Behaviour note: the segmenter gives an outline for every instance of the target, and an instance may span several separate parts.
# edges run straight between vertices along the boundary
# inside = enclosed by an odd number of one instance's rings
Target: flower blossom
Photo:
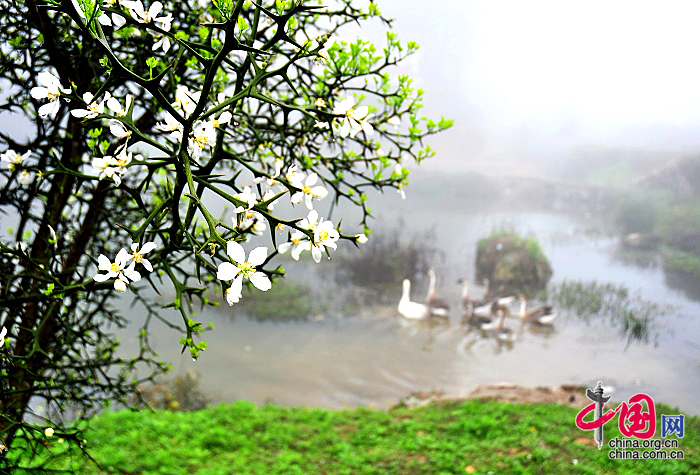
[[[106,92],[105,98],[100,102],[94,101],[94,95],[90,92],[84,92],[83,99],[86,104],[86,109],[72,109],[70,114],[77,118],[92,119],[105,112],[104,111],[105,102],[112,99],[109,92]]]
[[[124,249],[122,248],[117,255],[114,263],[110,262],[108,258],[102,254],[98,258],[98,269],[107,273],[103,274],[98,273],[92,278],[98,282],[102,282],[115,277],[114,288],[121,293],[125,291],[130,280],[135,282],[140,280],[141,276],[135,269],[136,262],[132,261],[131,265],[125,267],[132,256]]]
[[[152,50],[157,51],[160,47],[166,54],[169,50],[171,45],[168,35],[150,30],[147,32],[152,35],[157,40],[154,44]],[[166,16],[153,19],[163,31],[170,31],[173,18],[172,14],[170,13]]]
[[[267,247],[257,247],[251,251],[246,262],[244,248],[238,243],[230,240],[227,244],[227,254],[232,261],[219,264],[218,268],[217,277],[219,280],[228,281],[233,280],[231,287],[226,290],[226,299],[230,306],[240,301],[242,289],[243,279],[248,279],[259,290],[266,291],[270,289],[272,285],[266,274],[257,270],[256,266],[261,265],[267,258]]]
[[[70,88],[61,88],[60,80],[47,71],[43,71],[38,74],[37,79],[41,86],[33,87],[30,92],[31,96],[35,99],[49,99],[48,103],[41,106],[38,111],[40,117],[44,117],[48,116],[55,117],[60,107],[59,97],[63,94],[67,95],[71,93]]]
[[[132,243],[131,247],[132,253],[130,257],[134,263],[139,263],[143,265],[149,272],[153,272],[153,267],[149,260],[145,259],[143,255],[148,253],[157,247],[156,243],[151,241],[146,243],[139,249],[139,243]]]
[[[3,346],[5,341],[5,337],[7,333],[7,329],[4,327],[2,327],[2,329],[0,332],[0,347],[2,347]]]
[[[290,241],[283,243],[278,246],[278,252],[282,254],[286,253],[291,247],[292,249],[291,255],[294,260],[299,260],[300,254],[305,250],[311,250],[311,243],[306,236],[302,231],[296,230],[290,237]]]
[[[127,138],[127,140],[132,136],[132,131],[128,130],[124,124],[120,121],[115,119],[110,119],[110,132],[114,135],[119,139]]]
[[[0,160],[4,161],[9,163],[9,170],[14,172],[16,165],[21,165],[23,161],[31,155],[32,151],[30,150],[21,155],[17,154],[14,150],[9,149],[0,156]]]
[[[22,170],[17,178],[18,181],[20,185],[24,186],[28,186],[32,183],[34,179],[34,175],[33,173],[28,171],[29,170]]]
[[[155,129],[161,131],[166,132],[170,132],[170,138],[179,142],[182,138],[183,125],[173,116],[167,111],[164,114],[164,118],[162,122],[156,124]]]
[[[309,210],[313,209],[312,203],[312,199],[320,200],[324,198],[328,195],[328,191],[322,186],[311,187],[317,182],[318,178],[317,174],[312,172],[307,176],[303,186],[298,187],[302,189],[290,197],[292,204],[297,204],[303,200],[304,198],[306,206]]]
[[[143,23],[149,23],[152,21],[158,22],[167,17],[157,17],[158,13],[160,13],[163,7],[162,3],[158,1],[152,3],[149,9],[146,10],[141,0],[121,0],[120,2],[122,6],[126,7],[133,18],[137,21]]]
[[[302,248],[298,252],[305,250],[310,250],[313,258],[316,263],[320,262],[323,253],[326,247],[337,249],[337,243],[340,237],[338,232],[334,227],[330,220],[324,221],[322,217],[320,219],[316,210],[311,210],[305,218],[299,221],[299,226],[307,229],[313,232],[314,237],[313,242],[307,241],[301,241],[299,244],[293,243],[297,246]]]
[[[242,229],[246,229],[250,228],[250,231],[255,235],[260,236],[267,228],[266,224],[262,215],[259,213],[250,209],[246,209],[240,214],[232,217],[233,225],[234,227],[238,227]],[[240,216],[240,224],[238,224],[238,216]]]
[[[204,149],[215,144],[216,140],[216,132],[209,122],[199,122],[194,125],[192,133],[193,135],[192,139],[188,142],[188,152],[196,161],[200,158]]]
[[[125,101],[125,106],[123,109],[120,103],[116,97],[107,97],[106,102],[107,107],[118,117],[125,117],[128,113],[130,108],[133,101],[133,94],[127,94]]]
[[[241,213],[249,210],[257,204],[257,199],[255,195],[252,191],[251,187],[246,185],[242,192],[238,193],[233,197],[240,201],[245,202],[247,206],[239,206],[235,208],[234,213]]]
[[[372,126],[367,120],[373,116],[373,114],[369,114],[369,110],[368,106],[361,106],[355,109],[355,99],[352,97],[347,97],[336,104],[333,110],[333,114],[339,115],[343,115],[342,123],[339,127],[334,120],[335,128],[341,137],[353,137],[362,130],[369,136],[373,134],[374,130]]]
[[[188,117],[195,109],[200,99],[201,91],[199,91],[192,93],[185,85],[179,85],[176,90],[175,101],[170,105],[183,111],[185,117]]]
[[[302,188],[305,175],[301,172],[297,170],[297,164],[290,166],[285,176],[287,181],[293,186],[297,188]]]
[[[128,152],[126,149],[126,145],[123,145],[118,151],[116,156],[94,157],[91,164],[95,170],[100,172],[99,180],[100,180],[106,177],[113,179],[118,187],[121,183],[121,177],[127,173],[127,168],[132,160],[132,152]],[[137,158],[141,157],[137,154]]]

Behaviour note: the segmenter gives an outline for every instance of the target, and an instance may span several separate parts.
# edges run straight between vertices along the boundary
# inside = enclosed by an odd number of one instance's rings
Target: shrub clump
[[[550,263],[542,252],[538,242],[532,238],[526,238],[510,232],[497,232],[477,242],[477,279],[489,278],[491,285],[491,289],[498,292],[533,294],[545,288],[552,275]]]

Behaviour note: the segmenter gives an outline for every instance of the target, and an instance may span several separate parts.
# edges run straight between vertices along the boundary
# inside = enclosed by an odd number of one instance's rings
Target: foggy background
[[[425,168],[444,170],[465,169],[512,174],[570,174],[566,164],[592,153],[606,155],[606,160],[637,155],[660,160],[694,155],[700,144],[700,64],[697,59],[700,31],[695,23],[700,16],[700,5],[696,2],[645,2],[623,1],[590,2],[532,1],[468,1],[412,2],[385,0],[378,3],[383,14],[396,20],[393,25],[401,40],[417,42],[421,47],[406,70],[415,78],[415,84],[425,90],[425,114],[432,118],[443,116],[455,120],[454,128],[430,140],[438,156],[425,164]]]

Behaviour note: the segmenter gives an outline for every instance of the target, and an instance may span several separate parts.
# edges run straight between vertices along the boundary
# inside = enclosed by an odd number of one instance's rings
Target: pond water
[[[405,321],[396,310],[401,288],[400,278],[384,292],[384,298],[349,306],[341,303],[359,290],[334,278],[339,269],[339,259],[317,265],[305,254],[300,264],[285,260],[289,272],[287,280],[311,287],[313,299],[325,298],[326,308],[312,319],[263,321],[247,317],[242,307],[225,305],[206,309],[195,317],[206,324],[212,322],[217,330],[203,334],[209,347],[195,363],[187,352],[180,354],[179,334],[152,324],[154,350],[180,374],[191,368],[201,374],[201,387],[214,402],[246,400],[260,404],[271,402],[279,405],[336,408],[364,406],[387,408],[413,392],[442,391],[448,396],[463,397],[480,385],[504,382],[526,386],[580,384],[592,387],[599,381],[614,388],[613,400],[622,401],[641,391],[658,401],[680,407],[686,414],[700,414],[700,358],[700,305],[695,283],[647,262],[642,264],[620,252],[619,240],[602,231],[594,208],[561,210],[556,204],[544,211],[515,206],[512,201],[486,201],[474,196],[468,183],[462,186],[459,179],[424,173],[418,182],[409,188],[406,201],[391,193],[373,200],[379,220],[374,227],[377,233],[401,226],[401,234],[422,236],[427,230],[426,244],[439,250],[442,258],[434,262],[440,276],[440,296],[452,303],[453,312],[448,321]],[[672,307],[672,311],[656,316],[650,343],[632,342],[602,319],[585,321],[565,311],[551,330],[525,327],[515,343],[506,345],[460,324],[458,277],[475,278],[476,241],[503,227],[537,238],[552,267],[554,284],[567,280],[621,283],[645,301]],[[137,328],[142,322],[137,308],[129,311],[135,326],[119,334],[125,355],[137,350]],[[411,299],[422,302],[428,283],[425,279],[415,281]],[[506,325],[519,331],[518,319],[507,319]],[[177,322],[179,314],[165,312]]]

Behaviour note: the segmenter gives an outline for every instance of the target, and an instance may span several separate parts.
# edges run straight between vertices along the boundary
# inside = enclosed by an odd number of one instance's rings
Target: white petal
[[[313,172],[309,174],[305,182],[305,185],[309,187],[315,184],[318,180],[318,175],[315,173]]]
[[[70,111],[71,115],[72,115],[77,118],[82,118],[87,116],[88,115],[92,114],[92,111],[87,110],[83,109],[75,109]]]
[[[239,270],[236,266],[229,262],[225,262],[218,265],[217,279],[225,281],[231,280],[235,278],[239,274]]]
[[[60,105],[58,101],[53,101],[43,105],[39,108],[38,112],[41,117],[45,117],[51,115],[53,118],[57,112]]]
[[[284,254],[285,253],[290,249],[293,244],[292,242],[287,242],[279,245],[277,249],[280,254]]]
[[[149,272],[153,272],[153,268],[149,260],[145,259],[143,259],[141,263]]]
[[[109,270],[111,263],[108,258],[104,255],[101,254],[98,258],[98,269],[101,270]]]
[[[259,272],[255,272],[249,279],[253,285],[261,291],[265,291],[269,290],[272,286],[271,282],[266,274]]]
[[[93,278],[95,281],[99,282],[103,282],[109,279],[111,277],[107,274],[101,274],[97,273]]]
[[[355,119],[360,120],[361,120],[366,117],[369,111],[369,110],[368,106],[362,106],[355,109],[354,115]]]
[[[245,262],[245,253],[244,249],[238,242],[232,241],[228,241],[227,246],[227,254],[234,262],[241,263]]]
[[[30,92],[30,94],[33,98],[38,100],[41,99],[46,99],[48,96],[49,90],[45,87],[39,86],[37,87],[33,87]]]
[[[312,256],[313,258],[316,263],[320,263],[321,258],[322,254],[321,250],[316,246],[311,247]]]
[[[140,254],[145,254],[151,251],[157,247],[156,243],[154,242],[146,242],[141,249]]]
[[[257,247],[251,251],[249,255],[248,260],[252,265],[256,266],[262,264],[266,260],[267,256],[267,247]]]
[[[239,275],[232,283],[231,287],[226,291],[228,304],[232,306],[232,303],[236,303],[240,300],[242,291],[242,287],[243,277]]]
[[[126,263],[131,257],[131,255],[123,248],[121,248],[116,257],[115,262],[115,263],[121,267],[123,267]]]

